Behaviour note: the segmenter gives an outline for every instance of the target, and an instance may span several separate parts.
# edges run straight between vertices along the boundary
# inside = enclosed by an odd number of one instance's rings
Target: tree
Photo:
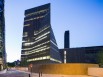
[[[9,63],[11,62],[9,62],[7,63],[8,67],[15,67],[15,63],[13,62]]]
[[[100,67],[103,67],[103,48],[100,52],[99,50],[98,57],[98,62]]]
[[[28,63],[26,59],[24,60],[22,60],[20,64],[20,66],[26,67],[27,65],[28,67]]]

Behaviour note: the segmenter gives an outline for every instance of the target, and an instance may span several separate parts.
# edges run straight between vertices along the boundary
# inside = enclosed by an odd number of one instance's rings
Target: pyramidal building
[[[21,58],[21,62],[26,63],[26,62],[30,64],[32,63],[33,64],[42,64],[57,63],[61,63],[61,61],[58,47],[56,41],[52,28],[50,22],[50,4],[51,3],[47,4],[37,7],[26,10],[25,11],[24,25],[23,32],[22,45]]]

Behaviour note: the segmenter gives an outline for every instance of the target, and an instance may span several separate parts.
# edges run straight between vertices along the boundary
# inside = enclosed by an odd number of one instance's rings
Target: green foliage
[[[10,63],[9,62],[7,63],[8,67],[15,67],[15,63],[14,62]]]
[[[98,54],[98,62],[100,67],[103,67],[103,48]]]
[[[20,66],[21,66],[25,67],[29,65],[28,64],[27,60],[23,60],[22,62],[21,60]]]

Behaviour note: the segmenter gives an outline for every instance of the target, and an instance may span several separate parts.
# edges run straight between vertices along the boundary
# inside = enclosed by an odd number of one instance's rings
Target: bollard
[[[41,71],[41,75],[42,77],[42,73]]]
[[[39,73],[39,77],[40,77],[40,71]]]
[[[32,77],[30,75],[29,73],[29,77]]]

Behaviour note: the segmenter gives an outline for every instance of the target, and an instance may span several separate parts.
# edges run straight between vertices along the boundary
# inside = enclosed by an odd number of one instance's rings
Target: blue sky
[[[6,43],[7,61],[10,62],[11,62],[15,60],[20,59],[21,51],[22,37],[24,18],[24,11],[27,9],[39,6],[47,3],[51,3],[51,25],[53,29],[55,37],[56,37],[57,43],[59,48],[63,48],[64,46],[64,34],[65,30],[70,30],[70,47],[80,47],[95,46],[99,46],[103,45],[103,0],[5,0],[5,15],[6,33]]]

